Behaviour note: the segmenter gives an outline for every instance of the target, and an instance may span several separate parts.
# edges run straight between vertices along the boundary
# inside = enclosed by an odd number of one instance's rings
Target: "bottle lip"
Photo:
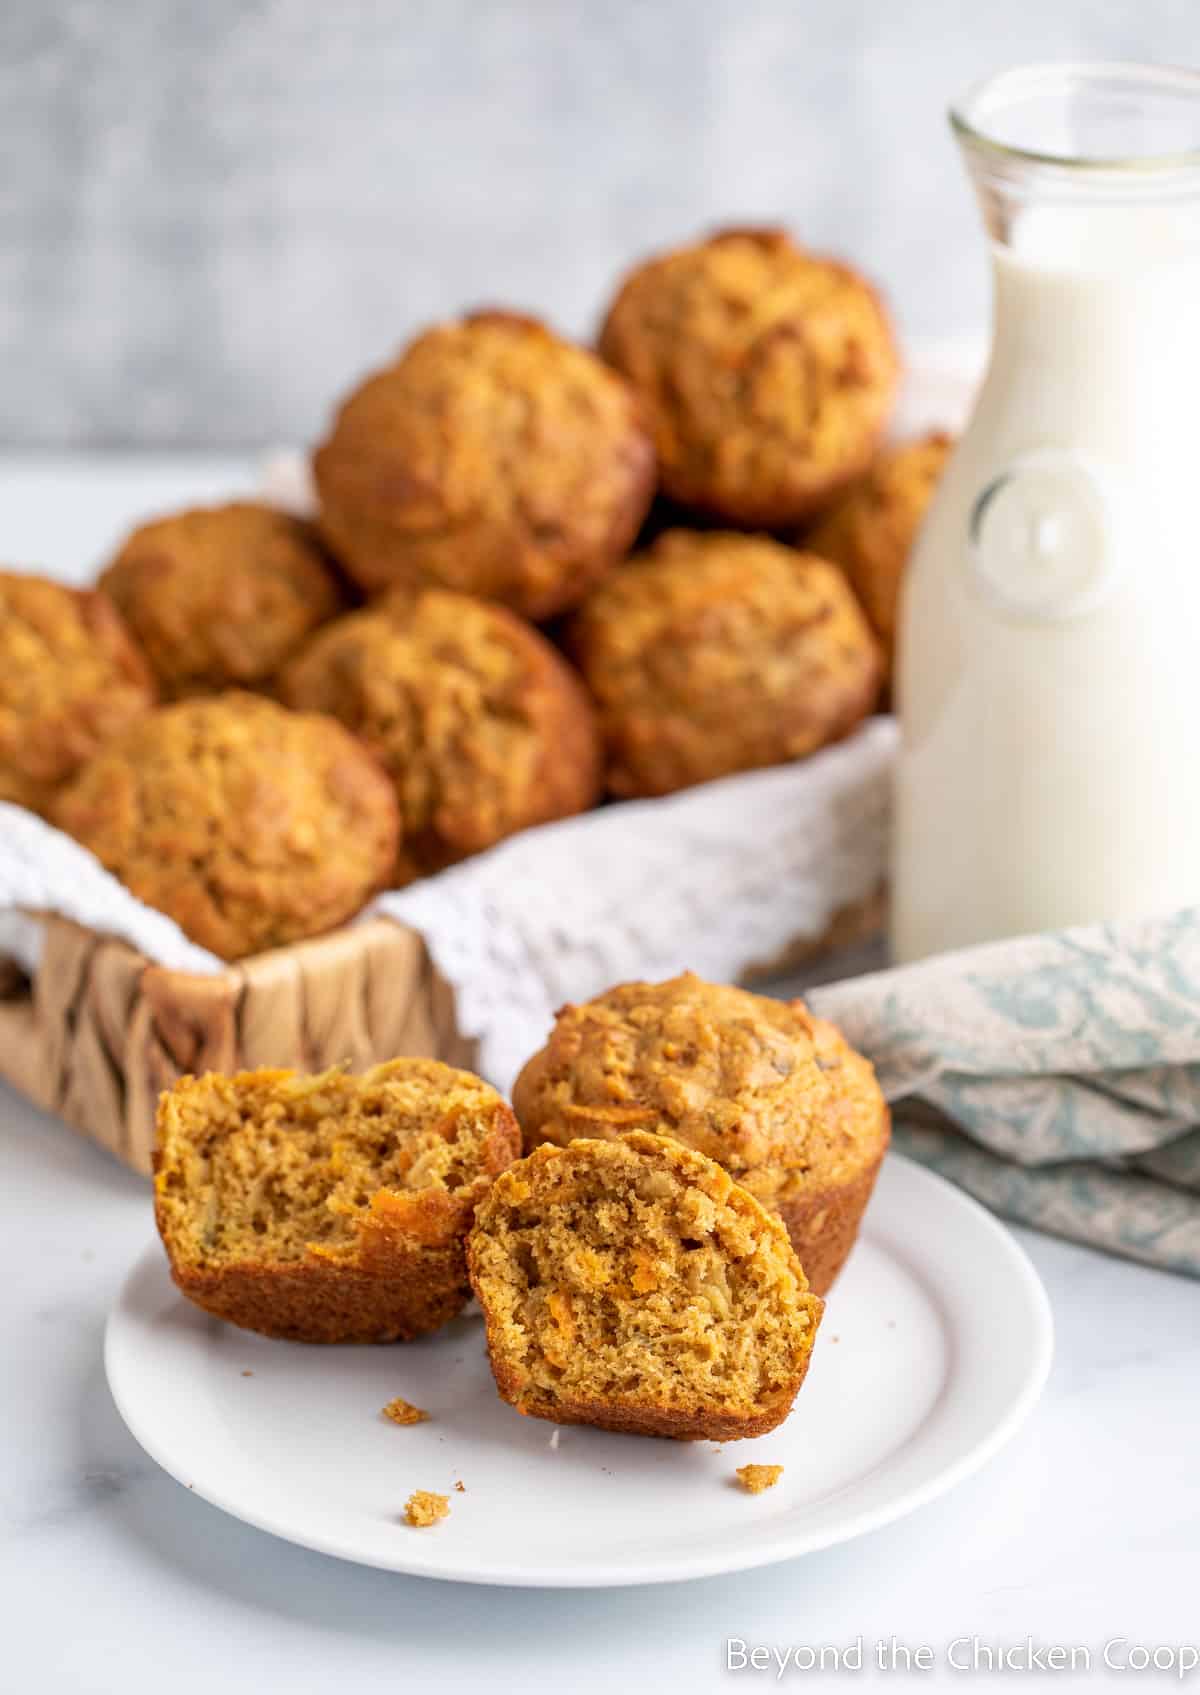
[[[949,120],[955,134],[969,150],[997,164],[1038,166],[1077,179],[1141,180],[1200,172],[1200,70],[1132,61],[1065,61],[1038,63],[1012,68],[976,83],[949,107]],[[1103,93],[1122,95],[1129,101],[1157,102],[1191,112],[1190,125],[1197,139],[1185,146],[1139,152],[1087,153],[1032,146],[1004,138],[996,132],[995,122],[1018,106]]]

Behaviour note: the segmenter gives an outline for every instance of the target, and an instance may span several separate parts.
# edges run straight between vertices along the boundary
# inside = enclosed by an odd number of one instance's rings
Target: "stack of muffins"
[[[175,918],[191,938],[229,960],[316,934],[346,921],[376,892],[437,871],[526,827],[584,811],[604,797],[658,796],[721,776],[801,758],[849,732],[874,708],[888,680],[897,588],[906,553],[949,444],[936,436],[880,454],[900,375],[894,336],[878,296],[853,269],[804,251],[778,230],[727,232],[639,265],[618,288],[593,353],[519,314],[488,310],[428,330],[348,397],[313,462],[319,510],[311,523],[248,502],[165,517],[136,529],[89,592],[22,575],[0,574],[0,797],[37,810],[81,841],[139,897]]]

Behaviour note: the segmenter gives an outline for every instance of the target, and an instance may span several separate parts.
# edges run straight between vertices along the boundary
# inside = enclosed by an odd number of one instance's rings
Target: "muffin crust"
[[[718,777],[803,757],[850,732],[870,711],[878,695],[881,665],[877,644],[847,582],[836,566],[763,537],[671,530],[595,590],[570,624],[568,639],[599,708],[610,792],[622,796],[656,796]]]
[[[192,939],[224,958],[233,959],[329,930],[349,918],[385,883],[397,852],[398,815],[391,783],[372,757],[336,720],[292,711],[254,695],[232,693],[182,702],[150,712],[101,750],[56,799],[54,820],[89,849],[142,900],[171,916]]]
[[[101,578],[101,587],[112,597],[140,642],[167,698],[264,685],[313,629],[336,614],[342,597],[310,525],[285,513],[256,503],[237,502],[215,507],[191,509],[138,527],[129,537]]]
[[[539,1148],[500,1177],[480,1207],[467,1247],[471,1282],[484,1313],[490,1358],[500,1395],[523,1413],[561,1423],[584,1423],[635,1434],[728,1440],[765,1433],[785,1418],[805,1376],[821,1312],[780,1223],[712,1161],[667,1137],[636,1132],[613,1141],[586,1140]]]
[[[600,352],[633,383],[652,419],[663,487],[675,500],[744,526],[774,529],[799,524],[867,467],[889,416],[898,383],[899,360],[890,324],[878,295],[856,271],[843,264],[805,252],[779,229],[740,229],[650,259],[633,270],[620,288],[600,332]]]
[[[889,1138],[890,1116],[868,1061],[848,1047],[835,1026],[812,1017],[802,1003],[773,1000],[738,988],[712,985],[689,973],[663,983],[624,983],[588,1002],[562,1008],[546,1046],[529,1060],[514,1085],[514,1105],[527,1149],[549,1142],[562,1146],[579,1137],[613,1138],[635,1129],[667,1134],[720,1163],[740,1185],[782,1216],[811,1288],[824,1295],[851,1249]]]
[[[76,590],[37,576],[1,572],[0,577],[0,799],[45,813],[58,789],[104,744],[154,705],[157,693],[148,667],[111,601],[101,592]]]
[[[575,673],[543,636],[505,608],[448,591],[395,591],[369,609],[340,619],[319,634],[286,670],[280,684],[284,700],[338,717],[375,754],[395,785],[403,828],[393,881],[396,887],[494,844],[519,829],[583,811],[596,799],[600,784],[600,755],[594,711]]]
[[[537,620],[571,607],[632,544],[655,486],[653,446],[634,397],[624,381],[587,351],[562,340],[534,318],[503,311],[485,311],[430,329],[410,343],[397,362],[368,379],[346,400],[314,461],[322,532],[348,572],[371,594],[392,585],[435,584],[496,599]]]

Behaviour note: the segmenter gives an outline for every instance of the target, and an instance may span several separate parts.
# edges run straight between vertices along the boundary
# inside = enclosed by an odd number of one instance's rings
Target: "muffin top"
[[[140,526],[128,538],[101,578],[101,587],[113,598],[143,647],[166,695],[173,697],[265,683],[315,627],[335,615],[340,605],[340,592],[309,525],[281,511],[246,501],[185,511]]]
[[[664,489],[677,500],[743,525],[779,528],[800,522],[867,466],[890,411],[898,381],[899,363],[892,331],[879,297],[859,274],[844,264],[805,252],[780,229],[732,230],[638,265],[621,286],[600,333],[601,354],[628,378],[649,409]]]
[[[561,339],[534,318],[489,310],[432,328],[413,341],[394,364],[371,377],[348,398],[314,461],[322,531],[350,574],[370,593],[393,584],[437,584],[499,600],[532,618],[545,618],[573,605],[631,543],[651,500],[654,483],[654,451],[634,397],[624,381],[588,352]]]
[[[58,797],[53,816],[142,900],[170,915],[195,942],[230,960],[328,930],[351,916],[384,884],[394,859],[398,833],[396,802],[390,783],[371,755],[335,720],[313,714],[297,714],[261,697],[233,693],[178,703],[147,714],[99,752]]]
[[[954,439],[943,432],[933,432],[884,452],[867,473],[849,488],[805,539],[805,545],[844,569],[881,643],[890,669],[894,646],[900,585],[912,544],[952,447]]]
[[[578,1137],[613,1138],[631,1130],[657,1130],[712,1158],[761,1201],[776,1203],[830,1183],[850,1180],[878,1158],[881,1138],[886,1139],[887,1111],[869,1063],[849,1048],[835,1027],[812,1017],[800,1001],[781,1002],[732,987],[710,985],[689,972],[663,983],[623,983],[590,1001],[562,1008],[546,1046],[527,1063],[514,1086],[514,1104],[527,1147],[548,1141],[563,1145]]]
[[[663,794],[705,780],[802,757],[851,730],[871,708],[878,692],[881,659],[869,626],[841,571],[822,560],[761,536],[671,530],[596,589],[572,622],[568,637],[599,708],[611,791],[621,796]]]
[[[599,785],[599,751],[593,709],[575,673],[539,633],[503,607],[444,590],[395,591],[369,609],[340,619],[318,634],[281,676],[281,695],[293,705],[326,712],[341,720],[375,753],[395,784],[401,815],[401,837],[395,880],[398,885],[491,845],[518,829],[583,810],[595,800]]]
[[[0,572],[0,799],[44,812],[56,791],[101,745],[153,705],[157,695],[149,669],[108,597],[96,591],[80,591],[40,577]]]

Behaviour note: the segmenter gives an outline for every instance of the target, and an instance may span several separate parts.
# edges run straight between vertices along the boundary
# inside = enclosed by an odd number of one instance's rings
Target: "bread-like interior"
[[[196,1267],[245,1262],[285,1265],[317,1255],[329,1261],[356,1257],[364,1224],[384,1213],[430,1246],[462,1229],[462,1215],[511,1156],[510,1114],[498,1095],[477,1078],[432,1061],[390,1061],[357,1078],[336,1069],[311,1077],[273,1070],[184,1080],[162,1100],[156,1193],[161,1227],[178,1265]]]
[[[710,1408],[749,1415],[790,1399],[799,1385],[822,1307],[810,1293],[782,1226],[711,1161],[664,1138],[637,1132],[616,1142],[578,1141],[564,1149],[544,1146],[501,1177],[481,1211],[469,1250],[473,1281],[484,1306],[497,1379],[525,1409],[553,1416],[546,1403],[653,1407],[665,1412]]]

